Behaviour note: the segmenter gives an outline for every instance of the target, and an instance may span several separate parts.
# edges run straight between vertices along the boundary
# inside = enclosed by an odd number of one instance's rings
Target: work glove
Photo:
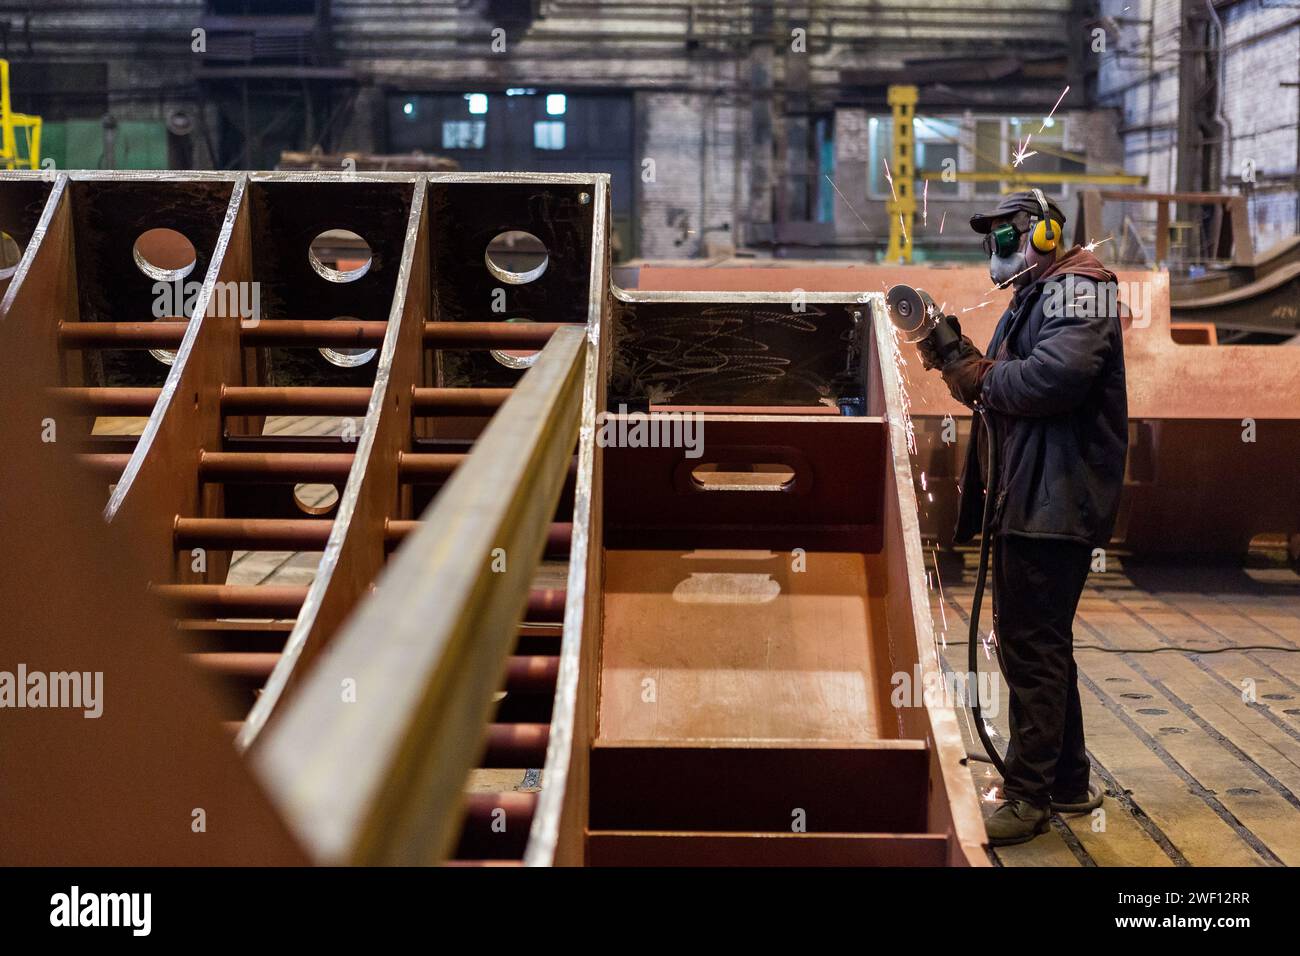
[[[931,338],[926,337],[915,344],[921,357],[923,367],[926,371],[942,367],[943,363]],[[947,320],[961,340],[959,355],[965,355],[969,351],[973,349],[978,356],[978,351],[968,337],[963,335],[958,319],[954,316],[948,316]]]
[[[994,363],[982,356],[969,340],[964,338],[963,345],[969,345],[969,349],[965,348],[942,369],[942,376],[955,400],[973,409],[981,396],[982,382]]]

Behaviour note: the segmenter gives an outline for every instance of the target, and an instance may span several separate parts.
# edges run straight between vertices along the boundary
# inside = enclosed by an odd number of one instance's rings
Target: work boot
[[[1053,799],[1050,806],[1052,812],[1073,814],[1078,813],[1086,813],[1101,806],[1103,799],[1103,794],[1101,789],[1098,785],[1090,783],[1086,792],[1061,800]]]
[[[1016,800],[1003,803],[986,822],[986,828],[991,846],[1008,846],[1026,842],[1049,829],[1049,809],[1037,807],[1023,800]]]

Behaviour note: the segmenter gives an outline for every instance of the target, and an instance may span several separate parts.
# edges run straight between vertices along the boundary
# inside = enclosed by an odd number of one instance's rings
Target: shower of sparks
[[[882,161],[884,168],[884,173],[891,189],[891,194],[895,202],[897,202],[897,197],[891,172],[886,158],[882,157]]]
[[[943,233],[944,225],[946,221],[946,209],[941,217],[941,221],[939,231],[940,235]]]
[[[923,469],[920,474],[921,484],[923,492],[924,491],[928,490],[927,485],[926,473]]]
[[[1015,274],[1008,279],[1003,286],[996,285],[987,290],[985,295],[990,295],[1001,291],[1006,285],[1010,285],[1017,278],[1028,273],[1035,267],[1031,266]]]
[[[1099,240],[1091,240],[1083,247],[1085,251],[1092,252],[1097,246],[1113,239],[1113,236],[1107,236],[1106,238]]]
[[[933,503],[934,499],[932,493],[927,493],[928,502]]]
[[[834,190],[848,207],[853,214],[869,233],[870,229],[854,207],[844,195],[828,174],[824,174],[826,179],[831,185]]]
[[[903,214],[900,211],[899,216],[899,223],[903,241],[906,242],[908,238],[904,222]]]
[[[991,304],[991,300],[987,300],[970,307],[966,307],[961,310],[964,313],[979,309]]]
[[[913,423],[910,414],[911,401],[904,384],[905,380],[904,370],[907,363],[900,348],[900,336],[897,328],[890,323],[891,340],[893,345],[893,361],[897,371],[900,388],[904,432],[910,454],[915,455],[917,450]]]
[[[1037,155],[1037,151],[1029,151],[1028,148],[1033,134],[1027,134],[1023,141],[1018,140],[1015,152],[1012,159],[1012,165],[1018,167],[1026,159],[1034,155]]]
[[[923,229],[928,225],[928,184],[929,180],[925,180],[923,184]]]
[[[1015,140],[1015,152],[1011,159],[1011,165],[1016,166],[1020,165],[1031,156],[1036,156],[1040,153],[1030,148],[1030,140],[1035,138],[1036,133],[1027,133],[1024,138]],[[1065,96],[1071,90],[1068,85],[1052,106],[1052,111],[1043,117],[1043,121],[1039,126],[1039,133],[1048,128],[1048,121],[1053,117]]]
[[[992,803],[998,801],[998,785],[994,785],[982,794],[982,801]]]
[[[1066,95],[1069,91],[1070,87],[1067,85],[1058,98],[1048,115],[1044,119],[1038,132],[1041,134],[1046,127],[1048,120],[1052,119],[1054,114]]]
[[[934,562],[936,580],[939,586],[939,592],[940,600],[939,605],[943,622],[943,633],[945,648],[946,646],[946,633],[948,626],[946,619],[945,602],[941,579],[939,572],[939,562],[936,548],[932,545],[932,554]]]

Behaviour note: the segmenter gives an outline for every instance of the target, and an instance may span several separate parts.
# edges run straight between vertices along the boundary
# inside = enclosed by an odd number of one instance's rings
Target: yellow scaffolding
[[[13,112],[11,108],[9,73],[9,61],[0,58],[0,167],[11,170],[26,166],[34,170],[40,169],[40,143],[42,119],[38,116]],[[18,150],[18,129],[25,133],[26,153],[21,155]]]
[[[949,179],[961,182],[1005,182],[1002,192],[1014,192],[1031,185],[1076,184],[1108,186],[1146,185],[1147,179],[1146,175],[1117,174],[1102,174],[1063,172],[1026,172],[1014,167],[1002,166],[999,171],[981,172],[958,172],[949,174]],[[944,179],[942,171],[923,171],[920,178],[930,181],[939,181]]]
[[[888,86],[887,101],[892,110],[893,137],[891,160],[894,198],[886,201],[889,218],[889,240],[885,261],[911,263],[913,249],[912,238],[915,203],[914,189],[916,180],[913,124],[917,99],[917,87],[908,85]],[[921,181],[1000,182],[1004,193],[1039,185],[1072,184],[1098,186],[1123,186],[1146,185],[1147,176],[1121,173],[1031,172],[1015,166],[1000,164],[995,171],[945,173],[935,170],[922,171],[918,176]]]
[[[885,261],[891,263],[899,262],[910,263],[912,259],[912,237],[915,207],[914,184],[914,112],[918,97],[918,87],[909,85],[893,85],[888,88],[887,101],[892,110],[893,133],[892,140],[892,186],[891,199],[887,201],[890,225],[889,241]]]

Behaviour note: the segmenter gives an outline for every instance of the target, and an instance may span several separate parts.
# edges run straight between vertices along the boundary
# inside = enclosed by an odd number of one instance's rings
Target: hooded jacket
[[[1041,277],[1018,290],[996,327],[985,354],[993,363],[980,385],[980,399],[1000,450],[992,527],[994,532],[1083,542],[1095,547],[1107,544],[1117,517],[1127,449],[1128,424],[1124,358],[1117,279],[1093,254],[1077,246],[1055,261]],[[965,543],[981,530],[985,472],[981,466],[982,412],[976,411],[961,482],[956,541]]]

